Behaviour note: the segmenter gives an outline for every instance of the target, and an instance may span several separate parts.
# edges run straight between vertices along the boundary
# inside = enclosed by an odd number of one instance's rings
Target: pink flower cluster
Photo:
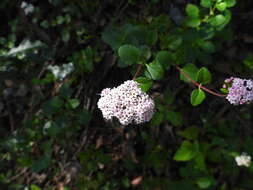
[[[225,87],[228,87],[228,94],[226,98],[231,104],[238,105],[248,103],[252,101],[253,101],[253,81],[251,80],[236,78],[232,77],[225,80]]]
[[[104,89],[101,93],[101,97],[97,103],[98,107],[102,112],[103,116],[106,120],[110,120],[114,117],[118,118],[119,122],[123,125],[127,125],[133,123],[138,124],[143,123],[148,121],[152,118],[154,111],[155,106],[154,102],[146,93],[142,92],[140,88],[138,87],[138,83],[132,80],[128,80],[119,86],[111,89],[109,88]]]

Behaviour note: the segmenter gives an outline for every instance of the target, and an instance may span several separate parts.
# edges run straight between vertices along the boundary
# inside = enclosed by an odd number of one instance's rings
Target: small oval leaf
[[[191,104],[194,106],[196,106],[202,103],[205,98],[205,94],[203,90],[199,89],[196,89],[192,91],[191,96]]]

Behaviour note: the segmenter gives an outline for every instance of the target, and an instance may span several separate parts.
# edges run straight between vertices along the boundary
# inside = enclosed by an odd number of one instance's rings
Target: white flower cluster
[[[22,0],[21,7],[24,11],[26,15],[27,15],[33,12],[35,8],[34,7],[32,4],[28,3],[27,4],[24,0],[23,2]]]
[[[224,86],[226,89],[226,84],[231,84],[231,87],[228,88],[229,93],[228,94],[226,98],[231,104],[235,105],[239,105],[252,102],[253,100],[253,81],[251,80],[241,79],[239,78],[231,77],[227,79],[226,78]]]
[[[48,71],[49,70],[52,72],[56,79],[62,80],[69,74],[74,70],[74,66],[73,63],[67,63],[69,64],[64,64],[60,67],[56,65],[54,66],[49,65],[48,67]]]
[[[244,166],[249,167],[251,163],[251,155],[250,157],[247,153],[243,153],[239,156],[236,156],[235,159],[237,163],[238,166]]]
[[[101,93],[101,97],[97,103],[98,107],[102,112],[103,116],[106,120],[110,120],[114,117],[118,118],[119,122],[123,125],[127,125],[133,123],[138,124],[143,123],[148,121],[152,118],[154,111],[155,106],[154,102],[146,93],[142,92],[140,88],[138,87],[138,83],[132,80],[128,80],[119,86],[111,89],[109,88],[104,89]]]

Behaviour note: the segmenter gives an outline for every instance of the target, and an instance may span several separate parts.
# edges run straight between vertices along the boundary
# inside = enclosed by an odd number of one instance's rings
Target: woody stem
[[[203,86],[197,82],[192,79],[188,74],[183,71],[180,67],[176,66],[177,70],[179,70],[180,73],[185,77],[192,83],[196,86],[205,91],[213,95],[220,97],[226,97],[226,95],[217,93]]]

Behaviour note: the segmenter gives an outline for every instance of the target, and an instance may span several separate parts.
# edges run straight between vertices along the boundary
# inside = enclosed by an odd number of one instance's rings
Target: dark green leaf
[[[122,61],[127,62],[125,63],[130,64],[137,63],[139,59],[140,55],[140,50],[136,47],[132,45],[124,45],[120,47],[118,51],[119,57],[120,57]]]
[[[146,64],[147,69],[149,73],[150,74],[152,79],[157,80],[161,79],[163,77],[164,73],[164,71],[162,65],[157,61],[155,61],[149,64]]]
[[[169,36],[167,39],[168,44],[168,48],[172,50],[175,50],[179,48],[183,41],[182,37],[177,35],[171,35],[173,36]]]
[[[207,189],[208,188],[212,185],[213,181],[211,178],[207,177],[200,177],[202,178],[198,178],[196,182],[198,184],[199,188],[203,189]]]
[[[201,70],[200,68],[197,74],[197,82],[198,82],[204,85],[210,83],[212,79],[211,74],[207,68],[206,67],[202,67]]]
[[[74,109],[78,107],[80,103],[78,99],[69,99],[68,102],[70,106],[70,108]]]
[[[61,33],[62,38],[63,42],[68,42],[70,38],[70,33],[68,29],[66,28],[64,28]]]
[[[196,140],[198,138],[199,130],[197,127],[189,127],[187,128],[183,131],[180,133],[180,135],[189,140]]]
[[[188,161],[194,158],[197,152],[196,148],[191,142],[187,141],[183,141],[180,147],[175,154],[173,158],[174,160],[179,161]]]
[[[171,52],[167,51],[159,51],[157,55],[156,56],[156,61],[158,61],[163,67],[168,69],[172,63],[173,56]]]
[[[201,44],[201,48],[206,52],[209,53],[214,53],[215,51],[215,45],[210,41],[205,41]]]
[[[194,106],[196,106],[202,103],[205,98],[205,94],[204,91],[203,91],[200,89],[196,89],[192,91],[191,96],[191,104]]]
[[[177,126],[181,126],[183,122],[183,120],[182,116],[180,112],[168,111],[166,114],[166,118],[169,120],[172,125]]]
[[[185,65],[182,69],[182,71],[188,75],[191,79],[196,81],[197,77],[198,68],[193,64],[189,64]],[[186,78],[181,72],[180,76],[180,80],[182,80],[186,82],[190,82],[188,78]]]

